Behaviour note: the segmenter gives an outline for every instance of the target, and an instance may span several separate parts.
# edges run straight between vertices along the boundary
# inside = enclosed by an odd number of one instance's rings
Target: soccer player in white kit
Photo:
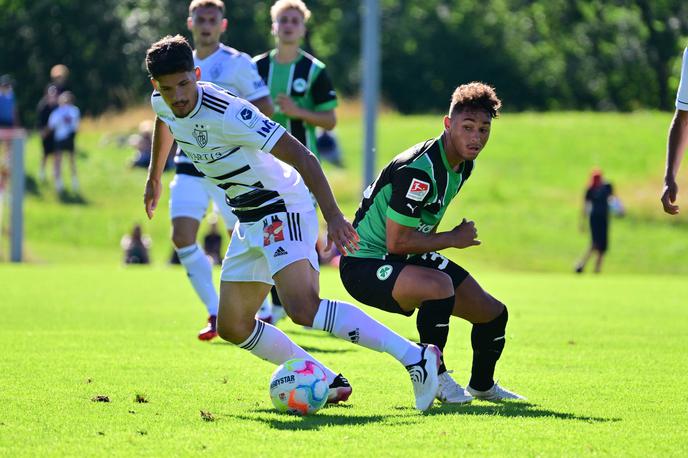
[[[674,215],[679,213],[679,206],[675,203],[677,199],[678,189],[675,179],[683,157],[688,146],[688,47],[684,50],[681,77],[675,104],[676,110],[669,130],[667,146],[667,154],[663,192],[661,197],[661,201],[665,212],[669,214]]]
[[[191,47],[182,36],[168,36],[153,44],[147,52],[146,63],[154,89],[151,102],[158,119],[169,127],[168,133],[154,136],[151,164],[144,194],[144,202],[148,218],[152,217],[161,193],[161,176],[173,137],[183,148],[196,167],[214,184],[225,191],[227,202],[239,220],[223,262],[217,330],[220,337],[274,364],[280,364],[292,358],[313,358],[275,326],[255,320],[255,314],[274,283],[287,313],[295,323],[329,332],[335,336],[371,349],[388,353],[405,365],[413,384],[416,408],[425,411],[432,405],[438,388],[438,371],[441,353],[435,345],[416,344],[395,333],[354,306],[345,302],[321,298],[319,292],[319,269],[315,246],[319,222],[308,190],[315,196],[327,225],[329,246],[334,243],[342,253],[357,251],[358,234],[343,216],[316,157],[281,126],[260,113],[254,106],[211,83],[197,81],[201,71],[194,65]],[[330,403],[346,400],[352,392],[346,379],[324,366],[330,385]]]
[[[210,199],[214,202],[230,235],[237,220],[224,202],[224,192],[204,177],[185,154],[185,145],[180,143],[175,159],[176,174],[170,185],[170,212],[172,223],[172,240],[179,258],[195,291],[208,311],[208,323],[198,334],[199,340],[210,340],[216,337],[216,319],[218,307],[218,294],[212,278],[212,265],[201,246],[197,242],[197,235],[200,223],[207,211]],[[192,33],[195,46],[194,55],[195,65],[201,69],[201,80],[212,82],[236,95],[249,101],[269,117],[273,113],[273,107],[268,88],[263,82],[254,64],[248,55],[220,43],[220,37],[227,27],[227,21],[224,17],[224,3],[220,0],[193,0],[189,6],[188,28]],[[157,121],[155,127],[158,136],[161,128],[167,128]]]

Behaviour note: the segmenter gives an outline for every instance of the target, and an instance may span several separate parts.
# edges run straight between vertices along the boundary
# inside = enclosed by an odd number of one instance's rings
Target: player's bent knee
[[[438,299],[443,299],[454,295],[454,287],[451,279],[447,274],[435,275],[428,275],[423,278],[420,283],[423,289],[427,294],[429,300]]]

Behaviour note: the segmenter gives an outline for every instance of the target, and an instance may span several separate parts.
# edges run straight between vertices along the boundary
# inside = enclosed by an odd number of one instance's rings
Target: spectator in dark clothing
[[[150,161],[152,144],[153,122],[148,120],[140,122],[139,126],[138,133],[130,137],[129,142],[136,150],[135,156],[131,163],[132,167],[148,168]]]
[[[141,226],[137,224],[133,228],[132,233],[123,237],[121,241],[121,246],[124,251],[124,260],[125,264],[150,264],[149,250],[151,243],[151,239],[147,236],[142,235],[142,231]]]
[[[55,151],[54,137],[52,130],[48,127],[48,122],[50,115],[58,105],[58,89],[51,85],[47,87],[44,95],[39,102],[37,108],[37,116],[38,122],[37,126],[42,140],[43,153],[39,173],[39,177],[40,181],[45,181],[46,177],[46,168],[48,157],[52,155]]]
[[[596,274],[600,272],[604,256],[608,248],[609,216],[611,204],[617,213],[622,214],[623,212],[620,202],[615,197],[612,185],[604,181],[601,171],[596,169],[592,171],[590,182],[585,194],[583,212],[582,212],[580,228],[584,231],[584,219],[588,219],[591,236],[591,244],[582,258],[576,266],[575,271],[578,273],[582,273],[587,262],[593,253],[596,253],[595,270]]]

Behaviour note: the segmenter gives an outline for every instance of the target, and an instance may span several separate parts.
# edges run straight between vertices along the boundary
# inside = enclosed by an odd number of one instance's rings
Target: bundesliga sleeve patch
[[[430,183],[414,178],[411,183],[406,195],[406,198],[416,201],[422,201],[427,195],[430,189]]]
[[[235,117],[249,128],[253,128],[256,124],[258,120],[258,116],[248,107],[244,107]]]

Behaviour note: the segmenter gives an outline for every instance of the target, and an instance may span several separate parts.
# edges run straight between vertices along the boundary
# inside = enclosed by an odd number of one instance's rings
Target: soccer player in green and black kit
[[[458,87],[453,94],[448,116],[444,116],[444,131],[439,137],[417,144],[394,158],[366,190],[355,217],[354,225],[360,237],[360,250],[341,259],[340,272],[343,283],[349,293],[360,302],[386,311],[410,316],[418,308],[417,325],[421,342],[434,344],[442,349],[446,345],[451,315],[458,316],[473,323],[471,338],[473,350],[472,376],[465,390],[452,379],[443,363],[440,369],[440,388],[436,397],[444,403],[467,403],[476,398],[494,401],[505,399],[523,399],[523,397],[501,387],[493,381],[494,369],[505,345],[505,331],[508,315],[506,306],[483,290],[473,277],[461,267],[437,252],[447,248],[466,248],[480,244],[473,221],[464,220],[450,231],[440,232],[435,231],[449,204],[458,193],[474,169],[474,161],[489,139],[492,118],[497,117],[501,102],[491,86],[474,82]]]
[[[282,126],[320,159],[316,143],[316,126],[330,131],[336,124],[335,108],[337,104],[336,92],[322,62],[300,48],[306,33],[306,22],[310,19],[311,12],[302,0],[277,0],[271,8],[272,32],[276,40],[276,48],[253,58],[260,75],[270,90],[270,94],[275,103],[275,110],[271,118]],[[279,297],[273,287],[272,294],[272,304],[266,302],[259,311],[257,317],[262,320],[273,323],[280,319],[284,314]]]
[[[335,108],[337,104],[336,92],[327,74],[323,63],[300,48],[301,44],[306,32],[306,24],[311,14],[302,0],[278,0],[271,8],[272,32],[276,39],[277,48],[253,58],[259,73],[270,89],[270,93],[276,105],[272,119],[280,124],[304,145],[317,155],[315,128],[320,127],[327,130],[333,129],[336,123]]]

